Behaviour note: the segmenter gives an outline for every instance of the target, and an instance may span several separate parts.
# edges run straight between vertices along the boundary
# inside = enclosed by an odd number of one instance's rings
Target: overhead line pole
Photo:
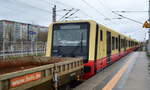
[[[52,21],[55,22],[56,22],[56,5],[54,5],[54,7],[52,9]]]

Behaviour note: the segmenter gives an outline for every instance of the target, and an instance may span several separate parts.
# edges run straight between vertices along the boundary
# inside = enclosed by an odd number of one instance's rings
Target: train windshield
[[[77,23],[73,24],[55,24],[53,27],[53,37],[52,54],[54,56],[62,56],[66,57],[71,56],[69,57],[83,56],[87,56],[88,38],[88,29],[89,25],[86,23]]]

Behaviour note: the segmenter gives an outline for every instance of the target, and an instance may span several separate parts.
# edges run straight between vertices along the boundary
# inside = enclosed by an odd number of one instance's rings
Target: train
[[[133,51],[140,47],[140,42],[139,42],[136,40],[126,36],[118,32],[103,25],[99,24],[95,21],[91,20],[76,20],[78,21],[74,21],[56,22],[52,23],[49,27],[47,43],[46,56],[51,57],[82,57],[84,65],[82,79],[86,80],[87,79],[88,79],[106,67],[117,61],[122,57]]]

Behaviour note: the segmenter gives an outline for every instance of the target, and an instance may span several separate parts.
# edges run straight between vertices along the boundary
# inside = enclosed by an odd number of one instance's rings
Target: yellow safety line
[[[128,67],[132,60],[130,57],[130,61],[129,59],[126,63],[115,75],[105,86],[102,90],[112,90],[113,88],[117,83],[125,71]]]

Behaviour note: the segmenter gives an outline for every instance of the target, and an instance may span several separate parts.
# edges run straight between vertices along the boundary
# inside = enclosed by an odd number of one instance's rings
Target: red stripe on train
[[[84,80],[89,78],[93,76],[95,74],[94,69],[94,60],[89,60],[89,62],[84,64],[84,67],[86,67],[90,68],[90,72],[88,72],[84,73],[83,78]],[[134,50],[138,48],[139,47],[134,47],[136,48],[132,48],[125,51],[120,52],[120,54],[117,54],[111,55],[111,60],[112,62],[116,62],[118,60],[122,57],[126,55]],[[107,57],[104,58],[96,60],[96,71],[98,71],[102,69],[107,66],[108,66],[107,61]]]

